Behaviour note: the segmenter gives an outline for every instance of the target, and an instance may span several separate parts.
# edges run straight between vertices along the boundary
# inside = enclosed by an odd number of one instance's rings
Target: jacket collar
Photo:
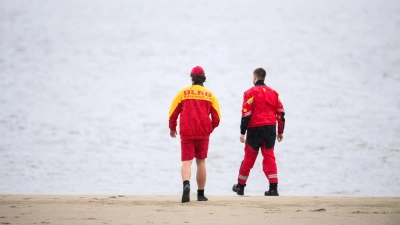
[[[257,80],[257,83],[256,81],[255,86],[260,86],[265,85],[264,80]]]

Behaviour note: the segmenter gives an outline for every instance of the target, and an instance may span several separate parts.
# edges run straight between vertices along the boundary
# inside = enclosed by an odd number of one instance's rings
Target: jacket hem
[[[182,138],[180,139],[209,139],[210,136],[209,135],[207,136],[181,136],[183,135],[179,136]]]

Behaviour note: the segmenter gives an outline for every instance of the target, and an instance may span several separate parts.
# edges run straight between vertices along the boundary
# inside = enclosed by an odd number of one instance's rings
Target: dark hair
[[[262,68],[258,68],[254,70],[254,73],[258,79],[263,80],[265,79],[266,75],[266,71]]]
[[[189,76],[193,79],[191,80],[195,83],[194,84],[204,85],[202,84],[206,81],[206,77],[203,75],[196,75],[192,74]]]

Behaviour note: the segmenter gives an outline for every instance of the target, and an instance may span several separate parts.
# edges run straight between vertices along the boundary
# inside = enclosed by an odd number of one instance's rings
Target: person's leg
[[[190,200],[190,186],[191,168],[192,160],[188,160],[182,162],[181,172],[183,184],[183,191],[182,198],[181,202],[183,203],[191,201]]]
[[[278,179],[277,170],[276,161],[274,153],[274,148],[270,149],[266,149],[262,147],[261,148],[261,149],[263,157],[263,169],[264,173],[269,181],[269,183],[278,183]]]
[[[196,180],[198,185],[198,189],[200,190],[204,190],[206,182],[206,166],[205,159],[196,159],[197,169]]]
[[[194,140],[181,140],[181,161],[182,159],[181,175],[183,183],[182,203],[191,201],[190,200],[190,187],[191,167],[192,161],[194,157],[195,151],[195,144]]]
[[[195,155],[197,167],[196,181],[197,181],[199,191],[200,190],[204,190],[206,182],[206,165],[205,160],[207,157],[208,153],[209,139],[198,139],[197,141],[196,139],[195,150]]]
[[[198,186],[197,197],[198,201],[206,201],[209,199],[204,196],[204,192],[206,181],[206,166],[205,159],[196,159],[197,169],[196,179],[197,181]]]
[[[196,140],[196,151],[195,155],[196,159],[197,169],[196,179],[198,187],[197,195],[198,201],[207,201],[208,199],[204,196],[204,192],[206,181],[207,172],[206,171],[206,164],[205,160],[207,157],[208,153],[209,139],[199,139],[201,140]]]
[[[274,154],[274,148],[270,149],[266,149],[262,147],[261,151],[264,158],[263,161],[263,170],[266,176],[269,181],[269,190],[264,193],[265,196],[279,196],[277,187],[278,185],[278,179],[276,162]]]
[[[245,146],[245,153],[244,158],[241,164],[239,171],[238,179],[238,183],[233,186],[232,190],[238,194],[239,195],[244,195],[244,188],[246,185],[246,183],[250,173],[250,171],[253,167],[257,157],[259,148],[262,141],[262,135],[260,135],[261,128],[257,127],[258,128],[248,128],[247,131]]]
[[[181,170],[182,181],[188,180],[189,182],[191,175],[191,167],[192,161],[195,155],[195,140],[191,140],[183,139],[181,141],[181,159],[182,163]]]
[[[183,161],[182,164],[181,171],[182,181],[190,181],[191,174],[191,170],[192,160],[186,160],[188,161]]]
[[[253,167],[257,157],[260,146],[263,140],[262,134],[262,127],[259,127],[255,128],[249,128],[247,131],[245,146],[245,154],[239,170],[238,181],[239,184],[246,185],[247,180],[250,173],[250,171]]]
[[[258,153],[259,152],[250,147],[250,146],[246,141],[245,146],[245,153],[244,158],[241,164],[241,166],[239,170],[238,181],[239,184],[245,185],[247,181],[250,171],[253,167],[257,157]]]
[[[269,190],[265,192],[266,197],[267,196],[279,196],[277,188],[278,184],[278,179],[277,170],[276,159],[274,153],[274,148],[276,137],[276,128],[277,127],[273,126],[272,127],[268,127],[268,135],[266,136],[266,140],[261,146],[261,150],[263,157],[263,169],[264,173],[269,181],[270,185],[269,186]]]
[[[246,185],[247,180],[250,173],[250,171],[253,167],[257,157],[258,153],[258,151],[256,151],[249,146],[247,142],[245,144],[245,153],[244,158],[241,164],[239,171],[238,179],[238,183],[233,185],[232,190],[235,192],[239,195],[244,195],[244,189]]]
[[[199,201],[206,201],[209,199],[204,196],[204,192],[206,180],[206,166],[205,159],[196,159],[197,169],[197,173],[196,178],[198,186],[197,195],[198,202]]]

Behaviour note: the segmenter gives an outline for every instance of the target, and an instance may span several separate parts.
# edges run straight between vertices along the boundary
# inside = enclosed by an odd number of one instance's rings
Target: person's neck
[[[265,85],[264,80],[257,80],[254,85],[257,85],[255,86],[260,85]]]

